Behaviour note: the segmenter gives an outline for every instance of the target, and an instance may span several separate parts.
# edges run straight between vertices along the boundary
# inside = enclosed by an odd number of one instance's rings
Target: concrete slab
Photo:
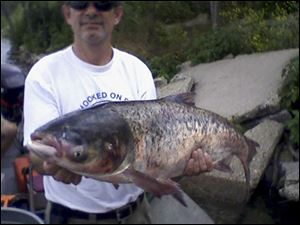
[[[157,88],[157,94],[158,98],[162,98],[171,95],[173,95],[181,93],[190,92],[193,86],[194,82],[192,78],[190,77],[183,77],[182,79],[171,82],[168,85]]]
[[[260,113],[267,111],[273,112],[279,110],[279,99],[277,95],[277,91],[281,87],[283,79],[281,75],[284,67],[291,59],[299,54],[299,49],[291,49],[289,50],[274,51],[263,53],[259,53],[248,55],[240,55],[232,59],[226,59],[210,63],[200,64],[188,69],[181,74],[182,76],[193,77],[195,82],[196,106],[213,111],[229,119],[235,117],[239,122],[256,116]]]
[[[188,195],[184,193],[184,198],[188,206],[187,208],[183,206],[176,200],[171,196],[163,196],[161,199],[155,198],[150,203],[151,207],[150,211],[153,224],[214,224],[213,220],[207,215],[205,211],[198,206]]]

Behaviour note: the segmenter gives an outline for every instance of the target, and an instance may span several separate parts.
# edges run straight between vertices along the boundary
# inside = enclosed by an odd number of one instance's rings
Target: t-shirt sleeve
[[[140,96],[140,100],[149,100],[156,99],[157,97],[156,90],[152,74],[148,67],[144,64],[141,65],[142,76],[139,77],[139,88],[140,86],[139,92]]]
[[[59,116],[59,112],[55,98],[53,90],[51,88],[51,80],[47,79],[48,73],[46,69],[42,66],[36,65],[31,70],[27,77],[25,82],[24,103],[24,139],[23,144],[25,145],[30,140],[30,136],[33,131],[37,128],[43,125],[49,121]]]

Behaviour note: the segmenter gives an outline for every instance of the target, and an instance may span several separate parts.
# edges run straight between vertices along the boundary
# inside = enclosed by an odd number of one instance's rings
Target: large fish
[[[116,102],[111,102],[83,110],[74,111],[52,121],[37,129],[31,136],[31,141],[27,147],[44,160],[54,163],[75,173],[94,178],[103,181],[110,182],[116,186],[120,183],[127,183],[131,182],[159,197],[166,194],[172,194],[181,204],[186,205],[179,187],[171,178],[182,175],[193,150],[200,148],[212,157],[214,168],[223,171],[230,171],[229,163],[234,155],[239,158],[244,168],[246,183],[249,184],[250,175],[249,164],[256,152],[257,143],[249,139],[240,133],[224,118],[212,112],[193,106],[193,94],[188,93],[177,95],[157,100]]]

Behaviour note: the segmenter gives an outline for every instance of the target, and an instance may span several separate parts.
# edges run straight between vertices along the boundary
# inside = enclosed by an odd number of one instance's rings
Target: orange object
[[[1,203],[2,207],[8,207],[8,205],[15,197],[15,195],[1,195]]]
[[[27,192],[27,181],[26,174],[28,174],[28,172],[30,165],[29,157],[26,155],[27,156],[22,156],[15,159],[14,164],[15,168],[15,172],[18,186],[19,192],[23,193]]]
[[[27,155],[16,158],[14,162],[15,166],[15,170],[18,187],[19,192],[24,193],[28,191],[28,184],[30,177],[29,171],[30,167],[30,162],[29,157],[30,156]],[[36,192],[41,192],[44,190],[43,187],[43,176],[36,171],[32,169],[32,180],[33,190],[38,191]]]

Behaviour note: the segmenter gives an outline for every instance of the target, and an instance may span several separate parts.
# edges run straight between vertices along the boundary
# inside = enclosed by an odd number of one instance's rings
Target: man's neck
[[[110,44],[98,45],[89,46],[80,44],[75,42],[72,47],[75,54],[78,57],[82,60],[88,63],[95,65],[105,65],[111,61],[113,54],[112,47]]]

